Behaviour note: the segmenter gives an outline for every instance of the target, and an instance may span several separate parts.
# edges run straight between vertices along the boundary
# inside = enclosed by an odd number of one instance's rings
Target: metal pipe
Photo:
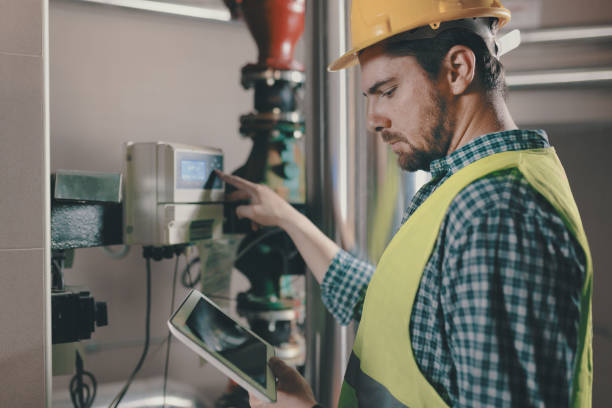
[[[612,68],[607,69],[587,70],[554,70],[523,72],[517,72],[506,76],[507,85],[511,88],[557,85],[575,85],[589,83],[607,82],[612,81]]]
[[[521,42],[524,44],[532,44],[554,42],[585,41],[592,40],[603,40],[612,38],[612,25],[602,25],[600,26],[570,27],[534,30],[521,32]]]
[[[323,0],[309,0],[307,4],[306,26],[307,78],[308,86],[305,99],[306,111],[306,138],[307,206],[309,216],[324,233],[340,242],[338,222],[347,218],[349,207],[348,167],[349,163],[347,126],[348,104],[346,72],[342,75],[330,74],[325,70],[331,55],[335,56],[345,48],[346,10],[345,2],[330,2]],[[323,406],[335,406],[339,395],[349,347],[352,342],[352,331],[338,325],[324,307],[320,299],[319,286],[309,274],[307,281],[307,303],[306,324],[307,352],[306,377],[312,385],[316,396]]]

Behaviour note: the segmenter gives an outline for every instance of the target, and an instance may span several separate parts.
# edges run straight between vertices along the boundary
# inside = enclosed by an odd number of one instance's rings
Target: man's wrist
[[[280,228],[287,232],[291,227],[300,222],[300,218],[304,215],[301,213],[290,204],[286,203],[287,206],[279,216],[278,225]]]

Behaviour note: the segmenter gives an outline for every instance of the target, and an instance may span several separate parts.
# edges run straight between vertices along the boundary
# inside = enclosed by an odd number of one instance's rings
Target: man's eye
[[[383,97],[388,97],[392,95],[397,88],[398,87],[392,87],[392,88],[388,90],[383,93],[382,94]]]

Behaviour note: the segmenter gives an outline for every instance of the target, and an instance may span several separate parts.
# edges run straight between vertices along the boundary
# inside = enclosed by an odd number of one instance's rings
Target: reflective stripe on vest
[[[449,205],[459,192],[476,180],[496,171],[517,168],[534,189],[549,201],[584,250],[587,262],[587,270],[582,292],[579,329],[571,396],[571,407],[590,407],[592,383],[592,334],[591,313],[592,261],[585,233],[564,171],[552,147],[495,154],[479,160],[458,171],[434,191],[401,228],[387,247],[368,286],[360,325],[340,396],[339,407],[445,407],[445,402],[422,374],[414,358],[409,331],[412,308],[424,268],[430,256]]]

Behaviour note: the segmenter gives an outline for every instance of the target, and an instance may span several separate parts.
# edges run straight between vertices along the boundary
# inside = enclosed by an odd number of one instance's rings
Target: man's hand
[[[216,171],[216,174],[225,182],[239,189],[229,195],[228,199],[232,201],[245,200],[251,200],[249,205],[240,206],[235,210],[239,218],[247,218],[260,225],[267,226],[278,226],[282,228],[284,223],[298,212],[287,201],[282,198],[267,186],[250,182],[240,177],[227,174]]]
[[[278,380],[277,387],[277,402],[273,404],[265,403],[255,397],[249,393],[251,407],[298,408],[311,408],[317,404],[312,391],[305,379],[294,369],[286,365],[283,361],[276,357],[272,357],[269,362],[270,367],[275,376]]]

